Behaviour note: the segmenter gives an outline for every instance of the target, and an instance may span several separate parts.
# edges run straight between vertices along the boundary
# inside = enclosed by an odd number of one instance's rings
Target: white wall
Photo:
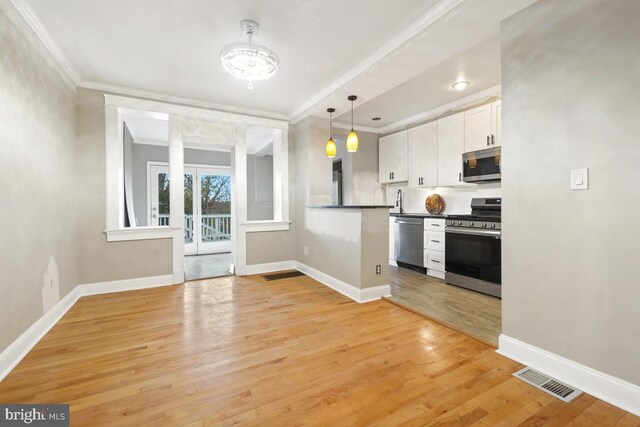
[[[405,182],[398,184],[388,184],[386,190],[388,204],[395,206],[397,197],[397,192],[400,188],[403,193],[403,204],[405,213],[427,213],[425,206],[426,198],[432,194],[440,194],[445,200],[446,205],[443,214],[468,214],[472,212],[470,206],[472,198],[482,198],[501,197],[501,183],[492,183],[473,185],[461,188],[442,187],[432,188],[408,188]],[[394,208],[391,212],[397,212],[400,208]]]
[[[252,155],[247,155],[247,218],[249,221],[266,220],[274,220],[273,189],[273,155],[260,156]]]
[[[640,212],[640,106],[637,86],[640,67],[640,2],[636,0],[590,0],[570,1],[540,0],[502,24],[503,214],[503,333],[535,346],[633,383],[640,385],[640,280],[638,274],[640,231],[637,220]],[[590,190],[570,191],[570,169],[584,167],[590,169]]]

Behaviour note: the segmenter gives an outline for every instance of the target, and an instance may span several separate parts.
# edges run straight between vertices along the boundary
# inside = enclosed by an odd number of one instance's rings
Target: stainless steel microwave
[[[484,182],[493,182],[501,180],[501,170],[500,166],[501,156],[501,146],[486,149],[464,153],[462,157],[463,165],[463,181],[475,183]]]

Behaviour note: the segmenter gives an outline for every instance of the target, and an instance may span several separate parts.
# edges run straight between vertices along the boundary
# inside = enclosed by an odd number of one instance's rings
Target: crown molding
[[[289,119],[293,125],[305,117],[305,113],[318,103],[350,82],[380,61],[391,54],[417,35],[432,25],[442,17],[464,2],[466,0],[442,0],[415,21],[371,53],[347,72],[335,80],[304,103],[289,114]]]
[[[42,23],[26,0],[10,0],[10,2],[15,9],[34,33],[55,61],[58,66],[56,68],[65,82],[73,89],[77,86],[81,79],[80,75],[68,58],[58,46],[52,38],[43,23]]]
[[[501,85],[495,86],[441,106],[406,118],[388,125],[377,128],[376,132],[383,134],[387,134],[413,124],[428,120],[440,116],[449,111],[467,108],[487,100],[492,97],[501,96]]]
[[[360,125],[356,123],[354,123],[354,129],[357,130],[365,132],[378,133],[380,132],[378,128],[370,126]],[[338,122],[334,121],[333,124],[334,124],[334,128],[337,128],[346,130],[350,130],[351,128],[351,124],[349,123]]]
[[[79,87],[105,92],[152,100],[157,101],[213,110],[271,119],[288,121],[287,115],[283,114],[234,106],[177,96],[151,91],[137,89],[104,83],[83,80],[78,83]]]

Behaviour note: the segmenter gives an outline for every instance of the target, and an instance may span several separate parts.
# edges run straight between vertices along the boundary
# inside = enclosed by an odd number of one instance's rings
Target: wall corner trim
[[[390,285],[384,285],[368,288],[361,289],[349,284],[330,275],[309,266],[303,263],[296,261],[296,269],[304,273],[319,282],[329,287],[355,301],[359,303],[363,303],[376,300],[386,296],[391,296]]]
[[[552,353],[511,337],[501,334],[499,338],[499,344],[498,353],[525,365],[529,366],[581,390],[595,397],[636,415],[640,416],[640,386],[628,382]]]
[[[33,324],[0,354],[0,382],[4,379],[29,352],[81,297],[86,296],[163,286],[173,284],[173,275],[165,275],[87,284],[78,285]]]

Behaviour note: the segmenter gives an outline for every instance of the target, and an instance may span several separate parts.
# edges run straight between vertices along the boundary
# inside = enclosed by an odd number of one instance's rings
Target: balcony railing
[[[220,215],[216,214],[214,215],[202,215],[201,234],[201,241],[206,242],[210,242],[230,240],[231,238],[231,215],[227,214]],[[185,215],[185,223],[184,227],[185,237],[185,242],[189,242],[193,241],[193,236],[194,226],[193,215]],[[169,226],[169,214],[159,214],[159,226]]]

